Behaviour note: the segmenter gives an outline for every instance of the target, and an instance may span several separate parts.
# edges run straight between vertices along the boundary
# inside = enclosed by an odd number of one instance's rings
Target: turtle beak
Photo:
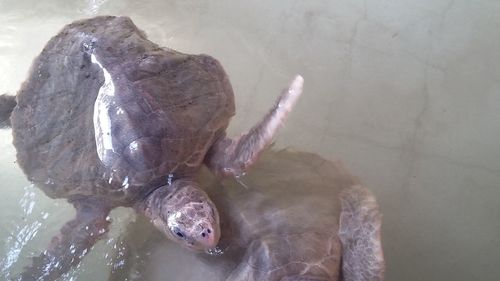
[[[202,248],[208,249],[212,249],[216,247],[218,242],[212,237],[206,239],[198,242],[204,247]]]
[[[202,231],[197,240],[198,244],[204,249],[212,249],[216,247],[219,241],[220,235],[220,231],[217,229],[213,229],[209,227],[204,227]]]

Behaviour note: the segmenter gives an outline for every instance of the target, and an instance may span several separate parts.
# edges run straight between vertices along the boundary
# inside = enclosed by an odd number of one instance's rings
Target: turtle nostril
[[[204,238],[209,237],[212,232],[213,231],[209,228],[206,228],[202,231],[201,236]]]
[[[213,235],[214,231],[213,229],[204,228],[199,232],[197,242],[206,249],[210,249],[215,247],[217,245],[219,238]]]

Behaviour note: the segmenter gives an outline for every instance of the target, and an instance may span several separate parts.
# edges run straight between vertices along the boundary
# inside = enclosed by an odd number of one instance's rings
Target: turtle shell
[[[146,194],[159,185],[166,182],[167,177],[189,177],[198,170],[208,149],[216,138],[224,132],[234,111],[234,97],[228,78],[218,61],[206,55],[189,55],[165,48],[161,48],[147,39],[144,33],[137,28],[129,18],[104,16],[78,21],[68,25],[57,35],[51,39],[33,64],[29,75],[17,96],[17,104],[11,119],[18,162],[28,177],[53,198],[68,198],[80,196],[98,196],[125,205]]]

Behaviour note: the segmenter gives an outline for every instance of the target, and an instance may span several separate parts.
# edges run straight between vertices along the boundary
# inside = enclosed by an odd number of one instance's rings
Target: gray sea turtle
[[[217,175],[239,175],[255,162],[261,150],[267,146],[302,92],[303,79],[298,75],[265,117],[247,133],[235,139],[226,137],[225,131],[235,111],[233,92],[227,76],[219,62],[208,55],[189,55],[155,45],[126,17],[102,16],[70,23],[50,40],[32,65],[29,76],[15,97],[1,96],[0,110],[3,123],[11,124],[19,164],[29,178],[51,198],[65,198],[76,208],[76,218],[66,223],[52,240],[46,251],[34,259],[32,264],[19,278],[23,280],[53,280],[75,265],[107,230],[109,223],[107,216],[111,209],[120,206],[131,207],[143,214],[170,239],[192,250],[209,250],[215,248],[220,236],[219,215],[215,206],[195,180],[198,171],[204,163]]]
[[[218,207],[220,214],[222,230],[220,245],[226,251],[220,257],[212,258],[179,250],[176,245],[165,240],[141,218],[130,224],[119,242],[120,250],[113,261],[114,266],[109,281],[134,280],[161,281],[167,274],[169,281],[194,280],[225,281],[340,281],[368,281],[383,280],[384,270],[384,259],[380,239],[381,217],[376,201],[372,194],[344,169],[342,163],[328,161],[314,154],[289,150],[275,151],[266,151],[248,173],[237,181],[230,178],[219,181],[204,168],[200,176],[203,187]],[[177,269],[175,275],[169,275],[173,268]]]

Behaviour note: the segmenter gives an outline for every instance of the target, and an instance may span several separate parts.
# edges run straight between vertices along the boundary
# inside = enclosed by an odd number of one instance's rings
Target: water
[[[218,1],[214,3],[203,1],[1,1],[0,6],[0,92],[15,92],[25,78],[31,62],[51,36],[72,20],[99,14],[127,15],[157,43],[189,53],[208,53],[219,59],[230,76],[236,95],[237,115],[231,123],[230,134],[236,134],[251,126],[267,109],[281,89],[296,72],[305,77],[305,94],[277,139],[277,147],[290,146],[318,153],[328,159],[342,159],[346,166],[375,192],[384,214],[383,236],[387,265],[387,280],[496,280],[500,273],[498,265],[500,242],[500,149],[499,96],[500,60],[497,49],[500,5],[497,1],[424,0],[420,1]],[[36,188],[32,188],[16,165],[9,129],[0,132],[0,184],[3,191],[0,236],[0,269],[3,275],[17,271],[28,262],[28,257],[43,250],[50,238],[72,214],[70,206],[62,201],[50,200]],[[115,261],[112,254],[120,253],[120,237],[127,233],[126,226],[135,217],[129,210],[121,209],[112,213],[113,227],[107,239],[97,244],[81,265],[66,276],[64,280],[105,280]]]
[[[120,242],[127,251],[127,258],[123,260],[125,265],[111,274],[110,280],[123,280],[125,275],[129,280],[164,280],[167,275],[169,280],[280,280],[280,274],[292,275],[300,272],[307,274],[336,275],[335,267],[339,265],[340,251],[327,252],[328,248],[335,249],[338,220],[340,210],[339,191],[349,189],[357,181],[343,167],[341,163],[328,162],[316,155],[289,150],[265,152],[256,166],[239,180],[229,178],[221,182],[217,181],[206,169],[201,172],[200,181],[204,183],[205,189],[217,206],[221,215],[222,235],[219,245],[224,254],[217,256],[196,255],[185,251],[179,251],[179,246],[165,240],[159,232],[153,229],[148,221],[139,218],[128,226],[124,234],[120,238]],[[176,269],[174,274],[169,274],[166,263]],[[260,264],[259,270],[254,270],[247,264]],[[267,274],[276,279],[264,279],[260,273]],[[243,278],[248,274],[254,277],[247,279]],[[246,182],[244,187],[240,181]]]

